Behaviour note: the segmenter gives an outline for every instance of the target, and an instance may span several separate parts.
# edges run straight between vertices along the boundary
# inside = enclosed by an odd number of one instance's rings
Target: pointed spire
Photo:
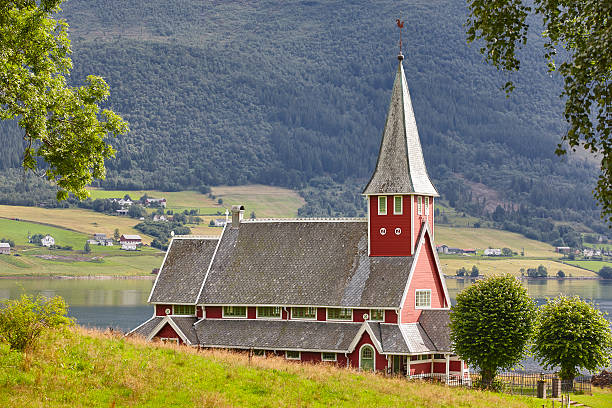
[[[375,171],[363,192],[366,195],[399,194],[418,194],[434,196],[439,196],[430,179],[426,169],[414,114],[402,63],[403,57],[400,51],[398,58],[398,67],[393,87],[390,106],[388,112]]]

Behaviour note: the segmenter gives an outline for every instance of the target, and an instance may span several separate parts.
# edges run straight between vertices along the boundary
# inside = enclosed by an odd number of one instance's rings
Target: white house
[[[10,248],[11,248],[9,243],[0,242],[0,254],[5,254],[10,255]]]
[[[484,255],[487,256],[501,256],[502,254],[502,250],[498,248],[488,248],[484,250]]]
[[[47,235],[41,239],[41,245],[47,247],[51,247],[49,246],[55,245],[55,241],[53,237],[49,235]]]

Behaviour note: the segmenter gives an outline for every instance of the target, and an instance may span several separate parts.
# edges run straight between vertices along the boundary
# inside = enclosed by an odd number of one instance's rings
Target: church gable
[[[426,223],[422,229],[415,254],[415,261],[411,272],[403,299],[400,315],[400,323],[413,323],[418,321],[423,310],[445,308],[450,307],[449,299],[447,290],[434,247],[429,227]]]

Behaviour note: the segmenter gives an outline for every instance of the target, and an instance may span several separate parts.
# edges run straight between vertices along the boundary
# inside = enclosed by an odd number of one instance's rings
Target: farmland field
[[[599,270],[605,266],[612,267],[612,263],[604,261],[593,261],[589,260],[581,261],[583,260],[577,261],[572,261],[568,260],[563,262],[565,263],[583,268],[587,269],[594,272],[599,272]]]
[[[525,253],[525,257],[554,258],[559,258],[560,254],[556,253],[551,245],[538,241],[528,239],[522,235],[506,231],[486,228],[460,228],[435,225],[435,241],[438,246],[444,244],[452,247],[467,248],[485,249],[490,247],[495,248],[502,248],[507,247],[518,253],[524,248]]]
[[[86,241],[89,237],[85,234],[73,231],[69,231],[64,229],[29,222],[4,219],[0,219],[0,238],[7,238],[13,240],[16,245],[24,245],[28,244],[28,233],[32,235],[37,234],[50,234],[55,239],[56,245],[63,246],[71,246],[75,249],[83,249]]]
[[[555,276],[559,270],[563,270],[567,277],[597,277],[595,273],[558,262],[550,260],[524,259],[520,257],[499,259],[494,260],[490,259],[483,259],[480,257],[467,257],[458,259],[456,258],[450,259],[444,258],[440,259],[441,264],[444,274],[449,275],[455,275],[457,270],[463,267],[470,270],[475,264],[483,275],[504,274],[509,273],[516,276],[520,276],[520,268],[536,268],[540,265],[546,266],[548,272],[548,276]]]

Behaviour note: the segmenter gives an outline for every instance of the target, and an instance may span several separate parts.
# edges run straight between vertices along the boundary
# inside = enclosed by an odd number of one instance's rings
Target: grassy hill
[[[0,405],[14,407],[117,407],[121,406],[156,407],[221,407],[240,406],[275,407],[323,407],[327,406],[358,407],[368,406],[437,408],[442,407],[483,407],[540,408],[544,402],[533,398],[503,395],[390,378],[324,365],[294,364],[279,358],[254,358],[250,361],[246,356],[222,351],[198,351],[184,347],[146,343],[137,339],[126,339],[118,335],[76,328],[63,336],[52,333],[46,335],[38,348],[25,354],[8,350],[6,345],[0,344]],[[551,408],[550,400],[545,406]]]

